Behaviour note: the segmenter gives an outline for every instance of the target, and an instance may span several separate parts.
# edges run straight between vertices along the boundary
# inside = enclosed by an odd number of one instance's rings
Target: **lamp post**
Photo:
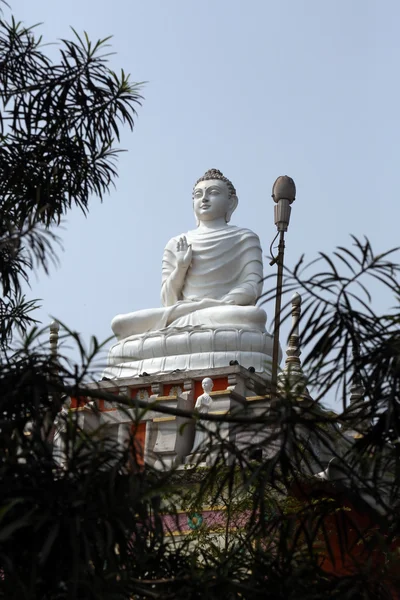
[[[272,197],[275,203],[274,210],[274,217],[279,237],[278,255],[270,262],[270,265],[277,264],[277,278],[275,308],[273,349],[271,383],[271,397],[275,398],[277,391],[278,359],[279,355],[280,312],[281,313],[282,290],[283,270],[285,242],[284,237],[289,225],[291,210],[291,205],[295,199],[296,191],[296,187],[293,179],[285,175],[277,178],[273,186],[272,193]]]

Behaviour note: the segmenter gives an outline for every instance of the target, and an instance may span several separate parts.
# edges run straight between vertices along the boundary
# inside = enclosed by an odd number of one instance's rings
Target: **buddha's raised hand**
[[[187,241],[186,236],[179,237],[177,244],[176,254],[177,268],[185,268],[187,269],[190,265],[192,258],[192,249],[191,245],[189,245]]]

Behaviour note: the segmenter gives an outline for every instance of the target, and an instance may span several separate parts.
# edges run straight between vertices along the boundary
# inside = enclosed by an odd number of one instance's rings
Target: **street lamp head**
[[[287,231],[290,219],[291,205],[295,199],[296,193],[296,187],[294,181],[291,177],[285,175],[277,178],[273,186],[272,193],[272,198],[276,204],[274,208],[275,223],[277,227],[278,231]]]
[[[283,199],[287,199],[291,203],[295,200],[296,192],[296,187],[294,181],[290,176],[284,175],[277,178],[273,186],[272,193],[272,197],[276,203]]]

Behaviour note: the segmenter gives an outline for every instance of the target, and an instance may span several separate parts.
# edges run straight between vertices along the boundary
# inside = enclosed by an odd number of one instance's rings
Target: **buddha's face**
[[[212,221],[217,219],[226,218],[226,216],[231,214],[234,202],[230,196],[228,186],[224,181],[218,180],[206,180],[198,183],[194,189],[193,200],[194,213],[198,221]]]

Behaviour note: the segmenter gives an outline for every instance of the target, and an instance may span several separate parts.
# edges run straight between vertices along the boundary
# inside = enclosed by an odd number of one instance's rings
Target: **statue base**
[[[247,369],[253,367],[256,373],[269,381],[271,373],[273,338],[270,334],[254,329],[238,329],[226,326],[213,329],[200,326],[187,328],[170,328],[141,335],[130,336],[118,342],[111,347],[108,358],[108,365],[103,376],[112,379],[141,376],[145,373],[149,375],[162,374],[178,371],[186,371],[226,367],[232,364],[238,364]]]

